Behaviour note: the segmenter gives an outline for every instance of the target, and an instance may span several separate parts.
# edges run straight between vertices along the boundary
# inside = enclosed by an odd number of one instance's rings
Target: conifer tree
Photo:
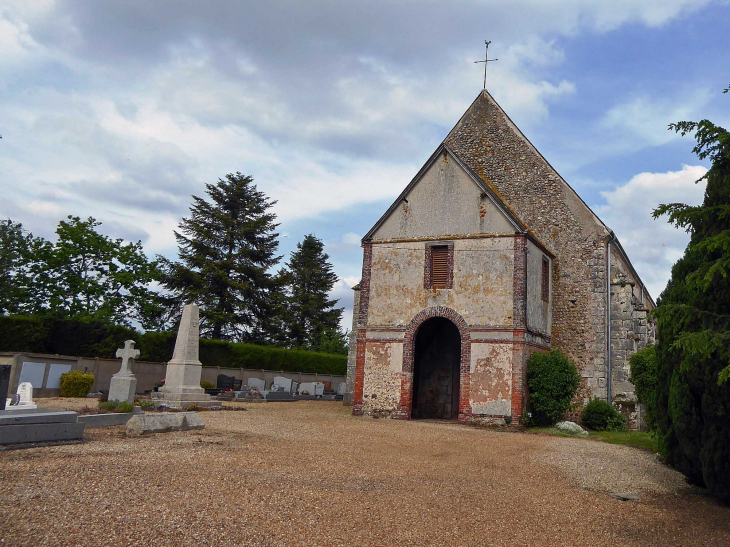
[[[673,266],[671,278],[654,313],[658,328],[657,360],[658,364],[657,409],[658,433],[663,452],[668,462],[697,483],[704,484],[716,495],[730,501],[730,383],[728,379],[730,356],[730,208],[730,132],[706,119],[699,122],[680,122],[669,127],[683,135],[694,132],[697,143],[693,150],[699,158],[711,160],[711,169],[699,180],[707,183],[703,205],[693,206],[677,203],[660,205],[654,212],[654,218],[668,213],[670,222],[687,230],[692,236],[682,258]]]
[[[209,200],[194,195],[190,218],[184,218],[175,234],[178,244],[180,262],[162,260],[166,275],[164,285],[183,303],[197,303],[201,309],[201,333],[215,339],[257,342],[270,342],[276,337],[272,329],[276,322],[268,320],[277,313],[278,294],[282,291],[281,280],[268,271],[281,259],[276,254],[278,247],[275,214],[269,210],[276,203],[257,190],[251,177],[238,172],[229,174],[215,184],[205,184]]]
[[[305,236],[302,242],[297,244],[297,250],[292,253],[288,265],[289,307],[286,319],[287,329],[290,345],[302,348],[315,348],[320,345],[323,335],[339,330],[339,324],[343,309],[334,307],[338,301],[330,299],[328,295],[338,279],[329,260],[329,256],[325,253],[323,242],[311,234]]]

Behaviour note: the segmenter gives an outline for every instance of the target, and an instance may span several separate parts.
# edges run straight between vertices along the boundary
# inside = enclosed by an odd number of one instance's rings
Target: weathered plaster
[[[423,286],[425,242],[383,243],[373,243],[370,303],[367,324],[376,325],[405,326],[418,312],[427,307],[446,306],[455,310],[470,324],[491,325],[512,325],[513,283],[512,276],[514,238],[499,238],[454,240],[454,262],[453,289],[426,290]]]
[[[543,333],[547,333],[551,332],[552,310],[550,299],[546,302],[542,299],[542,269],[543,257],[547,258],[550,264],[550,258],[538,248],[535,244],[528,240],[527,245],[527,328],[533,330]]]
[[[473,414],[500,415],[511,416],[511,405],[513,354],[511,344],[473,343],[471,354],[471,405]]]
[[[448,154],[439,158],[424,174],[418,183],[413,187],[399,207],[388,217],[373,235],[373,239],[411,238],[415,237],[420,238],[447,235],[489,233],[507,233],[514,232],[514,227],[460,166]]]
[[[395,411],[400,400],[400,392],[403,351],[403,343],[378,342],[368,341],[366,345],[363,410],[367,413],[376,410],[384,410]]]

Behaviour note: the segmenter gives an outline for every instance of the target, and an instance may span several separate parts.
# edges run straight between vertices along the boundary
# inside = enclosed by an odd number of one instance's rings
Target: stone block
[[[137,379],[133,375],[126,376],[118,375],[114,375],[111,380],[110,384],[110,388],[108,396],[108,401],[115,401],[133,403],[135,396],[137,383]]]
[[[83,439],[83,435],[85,424],[81,423],[43,423],[37,424],[10,425],[0,428],[0,444],[14,444],[78,440]]]
[[[83,439],[84,424],[77,422],[77,413],[68,411],[52,411],[41,409],[10,412],[6,411],[0,411],[0,444],[4,445],[74,440]]]
[[[145,414],[134,415],[127,423],[127,435],[139,435],[147,433],[160,433],[176,431],[184,431],[196,429],[203,429],[204,425],[198,414],[194,412],[181,412],[177,413]]]

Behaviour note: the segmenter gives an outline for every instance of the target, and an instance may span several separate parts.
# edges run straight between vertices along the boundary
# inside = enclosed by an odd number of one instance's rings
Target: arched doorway
[[[458,419],[459,410],[461,350],[461,336],[458,328],[449,320],[443,317],[433,317],[420,325],[415,337],[414,350],[412,419]]]

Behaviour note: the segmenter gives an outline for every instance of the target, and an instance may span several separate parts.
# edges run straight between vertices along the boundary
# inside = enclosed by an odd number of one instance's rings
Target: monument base
[[[179,409],[186,409],[193,405],[207,408],[212,407],[221,406],[221,402],[211,400],[210,395],[205,394],[201,388],[202,393],[169,393],[160,391],[151,393],[151,400],[157,405],[165,404],[172,408]]]
[[[131,404],[134,402],[137,383],[137,379],[133,376],[120,376],[114,375],[111,380],[108,398],[109,401],[117,401],[121,402],[125,401]]]

